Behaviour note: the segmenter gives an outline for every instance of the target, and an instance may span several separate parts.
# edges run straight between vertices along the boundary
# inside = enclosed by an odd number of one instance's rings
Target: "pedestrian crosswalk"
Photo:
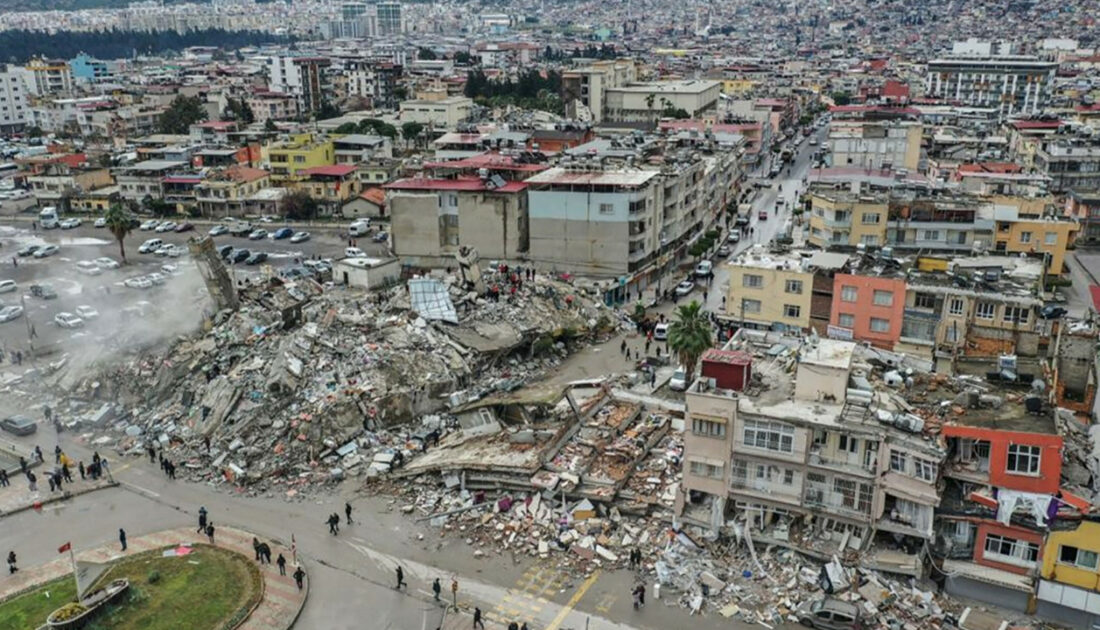
[[[507,593],[486,616],[490,620],[505,625],[513,621],[533,625],[540,614],[554,596],[569,587],[568,575],[561,570],[547,566],[536,565],[529,568],[516,582],[514,587],[508,589]]]

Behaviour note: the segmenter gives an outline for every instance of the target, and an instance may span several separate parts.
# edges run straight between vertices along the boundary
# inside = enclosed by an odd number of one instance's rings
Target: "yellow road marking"
[[[577,590],[558,614],[551,623],[547,626],[546,630],[557,630],[576,604],[582,599],[585,594],[597,580],[600,574],[600,570],[596,570]]]

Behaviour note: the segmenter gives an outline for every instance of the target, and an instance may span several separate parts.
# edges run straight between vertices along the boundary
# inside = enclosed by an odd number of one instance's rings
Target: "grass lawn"
[[[131,581],[129,593],[95,618],[86,630],[164,630],[184,628],[199,630],[219,630],[229,622],[251,608],[261,595],[261,577],[249,558],[232,552],[199,544],[188,556],[163,558],[160,550],[137,554],[119,561],[101,579],[101,583],[124,577]],[[25,630],[45,621],[46,616],[71,598],[75,589],[71,578],[67,577],[0,605],[0,630]],[[47,601],[42,593],[43,589],[51,586],[55,589]]]

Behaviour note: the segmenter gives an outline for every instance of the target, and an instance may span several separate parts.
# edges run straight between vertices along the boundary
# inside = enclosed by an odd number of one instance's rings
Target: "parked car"
[[[687,381],[687,374],[686,370],[683,366],[679,366],[670,379],[668,387],[674,391],[682,391],[686,390],[688,384]]]
[[[107,221],[105,217],[99,217],[94,221],[93,226],[96,228],[103,228],[107,226]]]
[[[1039,318],[1049,320],[1054,319],[1058,319],[1064,316],[1068,313],[1067,309],[1061,306],[1055,305],[1046,305],[1039,311]]]
[[[713,274],[713,263],[709,260],[702,260],[695,266],[694,275],[699,278],[706,278]]]
[[[353,258],[364,257],[367,255],[360,248],[356,247],[347,247],[344,251],[344,255],[348,258]]]
[[[24,311],[23,307],[18,305],[11,305],[0,308],[0,323],[11,321],[21,316]]]
[[[137,276],[139,277],[129,278],[123,282],[124,286],[131,288],[142,289],[147,289],[152,287],[152,282],[145,276]]]
[[[48,244],[36,250],[33,255],[36,258],[45,258],[56,254],[60,251],[60,247],[52,244]]]
[[[758,218],[760,221],[764,221],[768,220],[768,211],[765,209],[761,209],[758,213]]]
[[[34,420],[22,415],[15,415],[0,420],[0,428],[12,434],[22,436],[34,434],[37,429],[37,424]]]
[[[59,227],[62,229],[73,229],[82,226],[82,220],[78,218],[67,218],[59,221]]]
[[[268,257],[267,252],[258,251],[253,253],[245,260],[245,264],[250,265],[255,265],[266,261]]]
[[[384,243],[388,241],[389,236],[387,232],[383,231],[379,231],[372,237],[372,241],[376,243]]]
[[[682,297],[686,296],[692,292],[696,287],[695,283],[690,280],[685,280],[678,284],[675,290],[675,295]]]
[[[161,223],[157,220],[147,220],[139,225],[139,229],[142,231],[148,231],[155,230],[159,225]]]
[[[82,327],[84,323],[81,318],[71,313],[65,312],[61,312],[54,316],[54,322],[60,327],[70,329]]]
[[[195,226],[189,222],[184,222],[177,225],[174,229],[174,232],[181,233],[194,230]]]
[[[229,233],[229,229],[227,226],[218,224],[220,225],[215,225],[207,232],[211,236],[218,236],[223,235]]]
[[[300,232],[295,232],[290,238],[290,243],[301,243],[310,240],[311,236],[309,232],[302,231]]]
[[[17,250],[17,255],[21,257],[25,257],[32,256],[43,245],[35,244],[29,244]]]
[[[154,251],[155,255],[163,257],[180,257],[186,251],[181,247],[174,244],[167,244]]]
[[[667,340],[668,335],[669,323],[665,322],[656,324],[654,331],[654,339],[662,341]]]
[[[102,257],[94,259],[94,262],[102,269],[116,269],[120,267],[119,263],[113,259],[109,257]]]
[[[14,280],[6,279],[4,280],[0,280],[0,293],[14,292],[17,288],[17,284]]]
[[[97,310],[91,306],[87,305],[80,305],[75,308],[75,314],[86,321],[92,319],[98,318],[99,314]]]
[[[226,259],[234,249],[233,245],[228,245],[219,246],[217,250],[219,257]]]
[[[161,285],[165,284],[167,280],[166,276],[159,272],[153,272],[146,276],[149,281],[154,285]]]
[[[153,238],[145,241],[139,248],[139,253],[152,253],[164,245],[164,242],[158,238]]]
[[[248,236],[253,230],[251,224],[246,222],[237,222],[230,225],[228,228],[230,234],[236,236]]]
[[[76,262],[76,268],[78,272],[88,275],[99,275],[103,271],[96,262],[88,260]]]
[[[723,245],[718,248],[716,255],[722,258],[725,258],[731,255],[732,251],[729,245]]]
[[[231,252],[227,258],[229,262],[234,264],[246,261],[251,256],[251,252],[246,249],[236,249]]]
[[[165,221],[156,227],[155,231],[159,233],[164,233],[174,231],[178,226],[177,222],[169,221]]]
[[[741,237],[739,229],[733,229],[727,237],[727,243],[734,244],[739,243]]]
[[[370,218],[363,218],[365,219],[360,219],[350,224],[348,232],[351,237],[358,237],[367,234],[370,230]]]
[[[248,237],[251,240],[262,240],[268,236],[268,232],[264,229],[256,229],[249,234]]]
[[[261,223],[265,223],[268,224],[277,222],[279,218],[269,215],[264,215],[259,217],[257,221]]]
[[[797,610],[797,616],[800,624],[807,627],[822,630],[858,630],[862,627],[860,609],[854,604],[838,599],[829,597],[814,601],[807,601]]]
[[[38,297],[44,299],[52,299],[57,298],[57,294],[52,285],[45,283],[40,284],[35,284],[30,286],[31,296]]]
[[[276,230],[272,233],[271,238],[275,240],[280,240],[289,238],[295,233],[292,229],[288,227],[284,227]]]

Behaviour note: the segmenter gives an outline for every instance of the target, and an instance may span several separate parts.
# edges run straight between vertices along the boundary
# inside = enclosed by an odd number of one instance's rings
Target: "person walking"
[[[457,578],[452,578],[452,582],[451,587],[453,599],[453,604],[456,611],[458,610],[457,599],[457,595],[459,587],[457,580]]]
[[[21,473],[26,474],[28,470],[28,466],[27,462],[24,457],[20,456],[19,460],[20,460]]]
[[[205,532],[208,538],[209,544],[215,544],[215,528],[212,521],[205,527]]]
[[[72,478],[70,469],[67,463],[63,463],[62,468],[62,475],[66,483],[73,483],[73,478]]]
[[[34,456],[36,461],[40,463],[44,462],[43,454],[40,446],[36,445],[34,449]]]
[[[125,552],[127,549],[127,542],[125,530],[121,528],[119,530],[119,539],[121,546],[121,551]]]
[[[281,576],[286,576],[286,560],[282,553],[280,553],[276,561]]]
[[[482,612],[479,607],[475,606],[473,620],[473,628],[479,628],[482,630],[485,628],[484,624],[482,620]]]
[[[29,483],[29,490],[32,492],[37,492],[37,484],[36,486],[37,479],[33,472],[28,471],[26,475]]]
[[[55,445],[55,451],[54,449],[55,457],[55,464],[60,463],[61,459],[62,451],[60,445]]]
[[[399,589],[403,586],[407,589],[408,586],[404,579],[404,575],[402,567],[399,564],[396,568],[396,577],[397,583],[395,588]]]
[[[434,579],[432,586],[433,596],[434,600],[438,602],[440,598],[441,589],[441,585],[438,577]]]
[[[9,480],[8,475],[5,469],[0,468],[0,487],[8,487],[10,484]]]
[[[352,524],[351,514],[352,512],[352,507],[349,502],[345,502],[345,506],[346,524],[348,525]]]
[[[47,475],[47,479],[51,493],[55,491],[56,489],[56,484],[55,484],[53,475]]]
[[[203,505],[198,512],[198,529],[195,531],[198,533],[202,533],[205,531],[207,523],[207,510]]]
[[[329,528],[330,534],[334,535],[338,535],[338,526],[339,520],[337,515],[334,513],[330,515],[327,521]]]
[[[7,562],[9,566],[9,574],[13,574],[18,571],[17,562],[17,558],[15,553],[13,550],[8,553]]]
[[[627,347],[627,343],[625,339],[621,342],[620,347],[620,353],[625,356],[626,354]]]
[[[296,570],[293,575],[297,586],[299,590],[303,590],[303,580],[305,576],[305,573],[301,566],[298,566]]]
[[[252,543],[254,550],[255,560],[258,562],[261,562],[260,544],[257,537],[253,537]]]
[[[271,551],[270,546],[266,543],[260,543],[258,551],[260,558],[262,564],[271,564]]]

